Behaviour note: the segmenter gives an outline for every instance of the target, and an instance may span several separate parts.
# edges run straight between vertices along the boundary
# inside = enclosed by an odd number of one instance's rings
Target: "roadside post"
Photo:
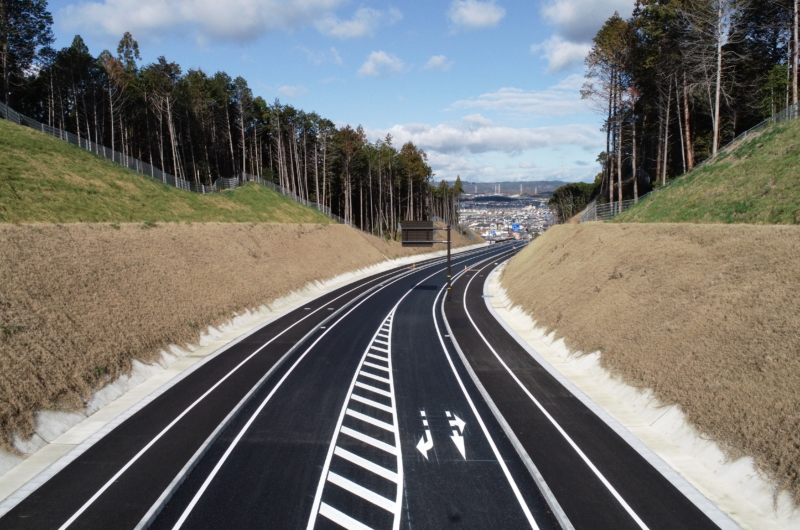
[[[433,226],[433,221],[405,221],[401,223],[402,243],[402,247],[432,247],[434,243],[445,243],[445,241],[440,241],[434,240],[434,231],[447,231],[447,237],[446,244],[447,246],[447,287],[446,300],[450,301],[452,269],[451,268],[451,225],[447,224],[446,228],[437,228]]]

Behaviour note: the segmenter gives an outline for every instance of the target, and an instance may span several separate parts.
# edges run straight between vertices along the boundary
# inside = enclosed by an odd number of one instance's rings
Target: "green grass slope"
[[[234,190],[211,195],[202,195],[174,188],[135,173],[72,145],[34,130],[0,119],[0,223],[141,222],[254,222],[330,223],[329,217],[295,202],[272,190],[253,184]]]
[[[764,129],[760,132],[741,141],[740,145],[719,155],[718,159],[676,180],[672,185],[655,193],[615,219],[619,222],[662,222],[800,224],[800,119]]]

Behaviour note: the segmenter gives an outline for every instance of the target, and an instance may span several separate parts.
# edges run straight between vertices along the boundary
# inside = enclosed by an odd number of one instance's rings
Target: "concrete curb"
[[[677,406],[664,407],[648,392],[643,392],[624,383],[599,364],[600,352],[585,354],[570,351],[561,339],[555,341],[555,333],[548,334],[520,308],[512,303],[498,280],[504,264],[492,271],[485,285],[486,303],[492,313],[514,338],[546,369],[649,461],[670,481],[723,528],[767,529],[800,528],[800,514],[793,510],[788,492],[775,499],[773,486],[759,476],[750,459],[727,462],[722,451],[714,442],[701,438],[687,422]]]
[[[0,450],[0,516],[6,513],[27,496],[113,429],[201,366],[259,329],[298,307],[331,291],[368,276],[400,266],[446,255],[445,250],[385,261],[323,281],[311,282],[300,289],[253,310],[238,314],[217,329],[210,327],[201,337],[199,344],[184,349],[172,344],[162,354],[159,363],[148,365],[134,360],[131,374],[103,387],[79,413],[71,412],[41,411],[37,413],[35,435],[29,440],[17,440],[17,447],[23,454],[22,458]],[[487,244],[477,244],[452,250],[453,255],[483,247]]]

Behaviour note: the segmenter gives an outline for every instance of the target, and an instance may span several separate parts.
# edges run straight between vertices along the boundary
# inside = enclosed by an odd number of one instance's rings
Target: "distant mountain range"
[[[486,193],[513,194],[519,194],[520,190],[527,194],[552,192],[556,189],[568,183],[567,182],[557,181],[528,181],[522,182],[518,181],[496,182],[470,182],[462,181],[465,193],[472,194],[477,193],[482,194]]]

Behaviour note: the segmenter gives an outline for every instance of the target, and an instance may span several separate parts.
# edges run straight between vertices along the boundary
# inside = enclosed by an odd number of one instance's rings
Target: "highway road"
[[[511,242],[453,256],[454,284],[448,302],[443,259],[435,259],[365,278],[317,298],[271,322],[200,365],[81,454],[0,518],[0,528],[350,528],[354,529],[523,528],[623,529],[628,528],[717,528],[712,520],[612,429],[548,373],[495,320],[486,305],[482,286],[490,270],[519,250],[522,244]]]

